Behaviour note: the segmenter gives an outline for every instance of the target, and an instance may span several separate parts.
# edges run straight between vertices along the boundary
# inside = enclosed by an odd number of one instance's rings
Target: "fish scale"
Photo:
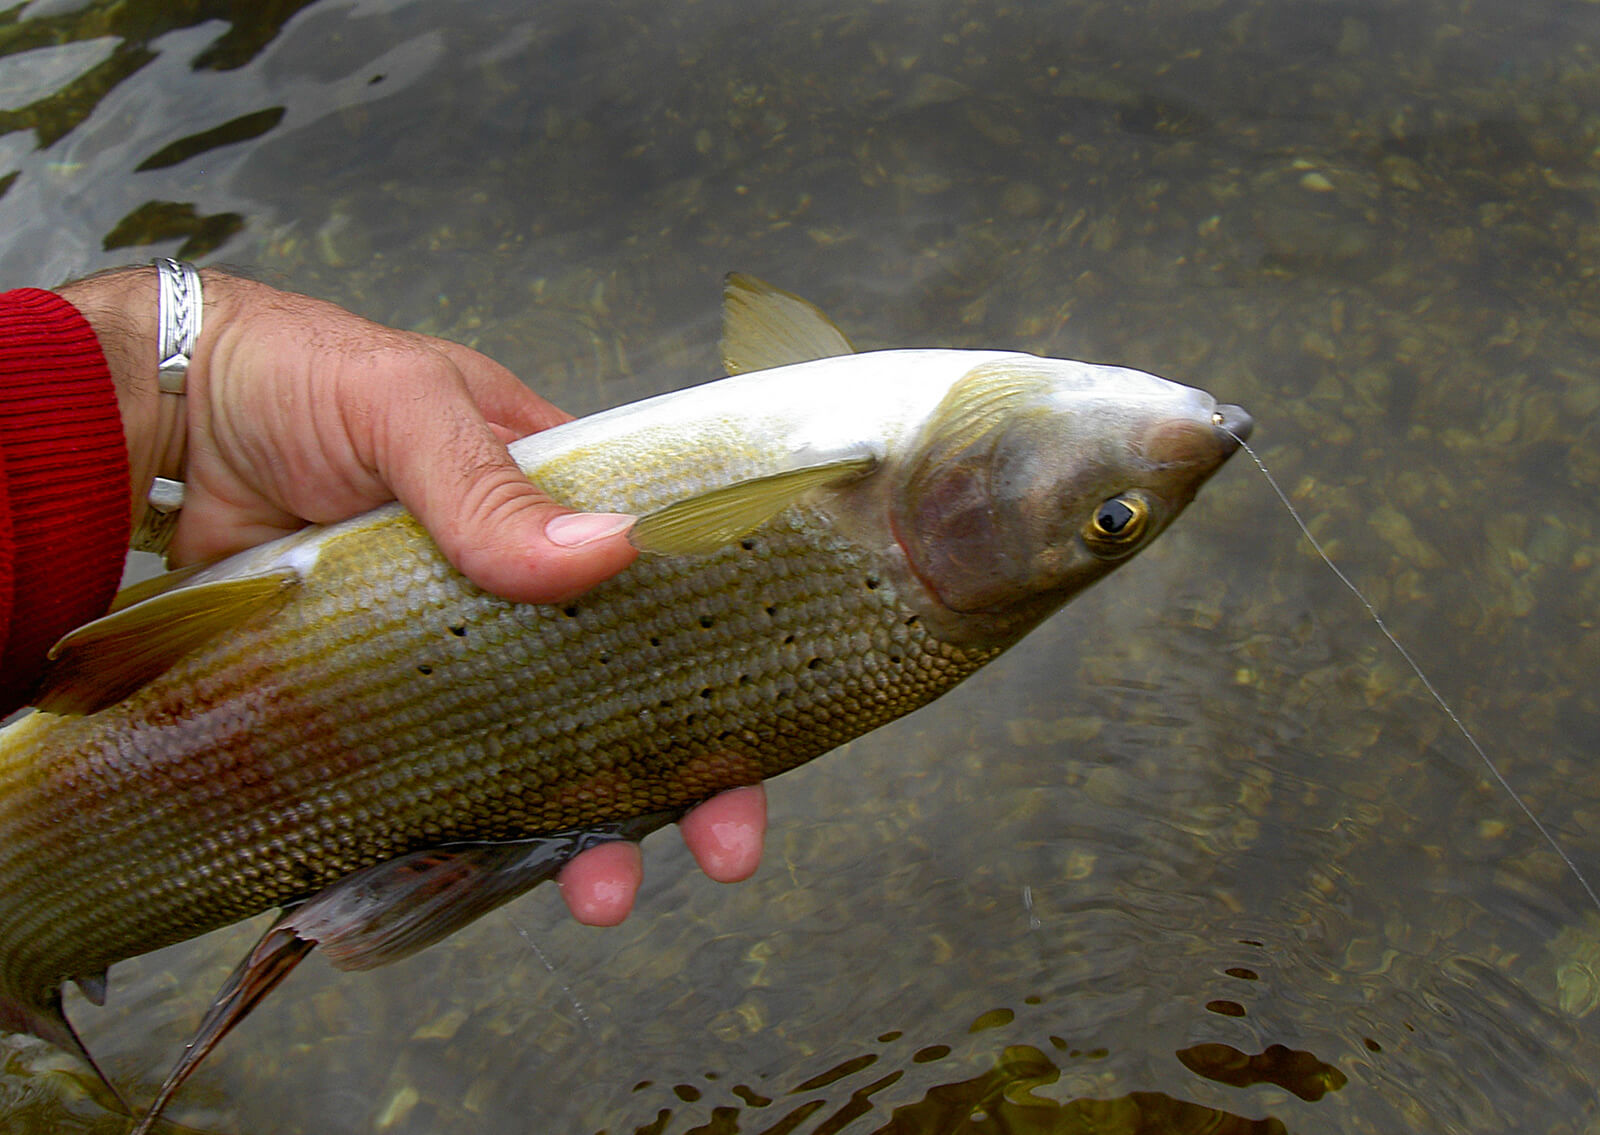
[[[57,724],[55,767],[68,778],[96,769],[96,791],[76,797],[70,815],[24,793],[7,793],[0,825],[9,847],[0,871],[61,844],[58,824],[116,835],[83,844],[72,862],[16,880],[0,897],[0,957],[16,958],[13,934],[35,940],[31,970],[5,978],[36,989],[301,898],[361,867],[441,842],[514,838],[690,804],[724,788],[777,774],[927,701],[983,664],[995,651],[962,649],[932,640],[866,553],[831,537],[822,519],[795,508],[757,539],[708,556],[647,560],[566,608],[519,606],[487,595],[441,567],[416,587],[418,528],[402,519],[325,550],[328,579],[343,578],[341,556],[357,557],[370,610],[392,612],[356,640],[334,616],[346,597],[312,587],[275,616],[287,629],[269,660],[248,628],[181,663],[138,695],[91,718]],[[113,774],[129,765],[103,749],[123,732],[162,738],[159,761],[165,786],[156,800]],[[244,713],[225,731],[183,729],[208,716],[205,699],[235,700],[249,690],[251,701],[274,706],[271,732],[256,731]],[[172,690],[202,689],[185,716],[169,718]],[[281,822],[303,805],[320,813],[323,823],[290,827]],[[300,867],[287,874],[262,867],[268,852]],[[37,807],[47,819],[28,833],[16,822]],[[144,864],[141,876],[107,871],[117,860]],[[512,701],[498,677],[521,677]]]

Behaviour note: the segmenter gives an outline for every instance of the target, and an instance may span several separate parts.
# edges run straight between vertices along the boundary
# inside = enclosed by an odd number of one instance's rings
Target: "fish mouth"
[[[1221,404],[1216,406],[1211,418],[1212,423],[1218,433],[1223,434],[1230,454],[1249,438],[1254,426],[1253,417],[1240,406],[1229,404]]]
[[[1197,475],[1202,481],[1229,459],[1251,434],[1254,425],[1252,417],[1238,405],[1210,403],[1209,411],[1197,407],[1198,413],[1190,413],[1162,422],[1147,435],[1141,447],[1143,457],[1153,468],[1185,471],[1182,475]]]

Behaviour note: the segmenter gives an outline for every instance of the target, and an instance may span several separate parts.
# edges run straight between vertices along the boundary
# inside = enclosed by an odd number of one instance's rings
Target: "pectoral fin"
[[[186,586],[194,577],[214,565],[217,561],[206,561],[167,571],[121,588],[115,595],[108,609],[108,613],[114,613],[131,607],[157,596]]]
[[[405,957],[436,942],[557,873],[564,864],[580,852],[604,842],[639,839],[678,818],[679,812],[662,812],[612,824],[505,843],[459,844],[408,854],[349,875],[279,917],[230,976],[218,994],[181,1059],[166,1078],[152,1106],[130,1135],[145,1135],[182,1084],[229,1031],[249,1014],[312,950],[320,946],[334,966],[349,970],[374,968]]]
[[[741,482],[682,500],[641,518],[630,532],[631,542],[641,551],[660,554],[702,554],[721,548],[756,529],[811,490],[852,480],[874,469],[877,459],[869,454],[859,454]]]
[[[298,572],[285,568],[257,575],[175,587],[161,579],[134,588],[131,604],[120,597],[110,614],[74,630],[57,642],[49,654],[50,663],[34,707],[55,714],[90,714],[111,705],[161,673],[186,654],[252,615],[282,601],[299,580]]]
[[[854,348],[839,329],[820,309],[798,296],[741,273],[729,273],[724,282],[722,349],[723,366],[729,375],[854,353]]]

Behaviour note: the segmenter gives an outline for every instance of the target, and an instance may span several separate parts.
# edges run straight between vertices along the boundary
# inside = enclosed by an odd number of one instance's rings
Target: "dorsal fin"
[[[852,480],[872,470],[877,462],[871,453],[860,453],[729,485],[674,503],[641,518],[630,532],[630,540],[641,552],[685,555],[704,554],[725,546],[759,527],[812,489]]]
[[[115,604],[112,613],[72,631],[51,647],[50,664],[34,707],[55,714],[90,714],[109,706],[168,669],[178,659],[244,619],[285,598],[300,577],[293,568],[281,568],[259,574],[190,585],[162,587],[163,578],[135,586],[135,601],[130,605]]]
[[[854,348],[836,325],[816,306],[798,296],[741,273],[729,273],[724,282],[722,361],[727,374],[732,375],[854,353]]]

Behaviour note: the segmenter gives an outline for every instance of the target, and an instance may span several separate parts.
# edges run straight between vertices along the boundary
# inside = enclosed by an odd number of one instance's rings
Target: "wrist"
[[[178,481],[184,480],[189,428],[188,402],[195,391],[191,381],[186,394],[163,393],[160,384],[158,276],[154,266],[144,265],[103,272],[61,287],[57,292],[76,307],[94,330],[114,382],[129,460],[132,522],[136,533],[150,508],[150,490],[157,477]],[[203,276],[207,287],[206,308],[212,307],[211,285],[216,274],[207,271]]]

